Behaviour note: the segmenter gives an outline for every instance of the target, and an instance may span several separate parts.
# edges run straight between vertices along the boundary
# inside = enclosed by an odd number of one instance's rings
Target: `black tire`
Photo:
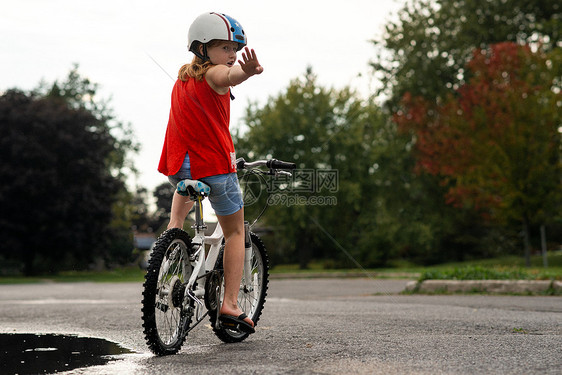
[[[178,352],[186,338],[192,315],[182,305],[186,283],[191,275],[192,269],[189,259],[189,255],[191,251],[191,238],[186,232],[177,228],[166,231],[159,237],[151,253],[143,287],[142,316],[145,338],[148,346],[153,353],[160,356],[174,354]],[[189,305],[193,307],[193,300]]]
[[[262,312],[266,299],[268,287],[269,267],[268,258],[264,244],[256,234],[251,233],[252,249],[252,258],[251,263],[255,291],[240,290],[238,298],[238,303],[240,307],[250,318],[256,327]],[[209,311],[209,313],[214,332],[219,339],[226,343],[231,343],[240,342],[246,339],[250,334],[224,328],[219,328],[216,319],[217,310]],[[221,270],[220,274],[222,275],[223,250],[217,259],[217,268]],[[243,274],[241,285],[245,284],[244,276]]]

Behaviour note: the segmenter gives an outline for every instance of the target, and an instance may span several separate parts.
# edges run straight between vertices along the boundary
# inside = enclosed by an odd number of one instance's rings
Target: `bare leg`
[[[180,195],[175,191],[173,197],[170,217],[170,221],[166,229],[177,228],[182,228],[187,215],[193,206],[194,202],[188,199],[190,197]]]
[[[223,231],[226,241],[223,260],[225,287],[224,300],[220,310],[220,314],[225,314],[234,316],[238,316],[243,313],[239,307],[237,301],[244,265],[245,250],[244,247],[244,208],[231,215],[225,216],[217,216],[219,222]],[[253,326],[254,325],[250,317],[244,320]]]

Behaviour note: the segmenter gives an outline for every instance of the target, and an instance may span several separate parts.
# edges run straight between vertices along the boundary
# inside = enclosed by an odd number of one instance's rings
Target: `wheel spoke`
[[[243,277],[242,286],[238,301],[241,309],[247,313],[251,318],[255,313],[259,306],[260,296],[262,292],[262,278],[265,271],[265,266],[260,252],[254,243],[253,246],[252,256],[250,262],[251,266],[251,270],[250,274],[252,279],[246,281]]]
[[[240,287],[238,298],[238,302],[240,309],[246,313],[253,321],[255,325],[260,318],[265,301],[268,283],[268,261],[266,252],[262,241],[255,234],[251,233],[252,247],[251,259],[249,263],[251,268],[249,274],[252,280],[245,280],[246,271],[244,272]],[[229,343],[242,341],[248,337],[248,333],[241,332],[229,329],[214,327],[215,334],[223,341]],[[222,261],[221,257],[218,261]]]
[[[161,340],[166,344],[170,344],[177,340],[181,318],[181,306],[175,306],[169,303],[172,297],[174,285],[171,285],[171,281],[179,279],[182,283],[184,278],[183,271],[183,253],[178,242],[170,248],[170,250],[166,255],[166,261],[163,263],[166,267],[161,268],[162,274],[159,281],[160,285],[165,285],[167,290],[164,296],[158,298],[165,301],[156,301],[159,303],[168,307],[167,309],[156,312],[157,316],[157,329],[160,327],[159,331]]]
[[[187,258],[187,250],[191,240],[187,233],[179,229],[173,229],[163,233],[154,247],[144,283],[143,316],[145,337],[150,349],[157,355],[173,354],[178,351],[183,342],[191,320],[190,316],[184,312],[181,300],[183,296],[181,287],[184,281],[189,278],[192,268]]]

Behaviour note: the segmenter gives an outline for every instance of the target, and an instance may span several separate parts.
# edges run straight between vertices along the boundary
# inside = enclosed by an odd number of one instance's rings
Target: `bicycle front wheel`
[[[250,233],[252,245],[251,259],[250,280],[245,280],[245,271],[242,277],[238,299],[238,303],[240,307],[250,318],[256,327],[262,312],[266,299],[268,286],[269,268],[269,263],[265,247],[260,238],[255,233]],[[249,336],[250,334],[229,329],[223,327],[219,328],[216,319],[217,310],[209,311],[209,313],[214,332],[218,338],[227,343],[241,342]],[[222,251],[217,261],[217,267],[222,269],[223,254]],[[222,289],[224,292],[224,284]]]
[[[183,299],[186,285],[192,273],[192,268],[189,258],[191,247],[191,238],[186,232],[178,228],[174,228],[164,232],[156,242],[151,254],[143,286],[142,315],[145,338],[150,350],[158,356],[173,354],[178,352],[186,337],[191,320],[191,315],[187,309],[183,307]],[[191,300],[189,308],[194,304]]]

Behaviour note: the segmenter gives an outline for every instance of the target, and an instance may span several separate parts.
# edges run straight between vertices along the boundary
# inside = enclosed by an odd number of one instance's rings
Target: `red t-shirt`
[[[190,77],[186,82],[177,79],[172,92],[170,116],[166,132],[164,144],[158,170],[166,176],[174,175],[178,172],[185,158],[186,152],[189,154],[192,178],[197,179],[214,175],[235,172],[235,153],[232,138],[229,131],[230,107],[230,93],[220,95],[210,87],[206,80],[199,81]]]

